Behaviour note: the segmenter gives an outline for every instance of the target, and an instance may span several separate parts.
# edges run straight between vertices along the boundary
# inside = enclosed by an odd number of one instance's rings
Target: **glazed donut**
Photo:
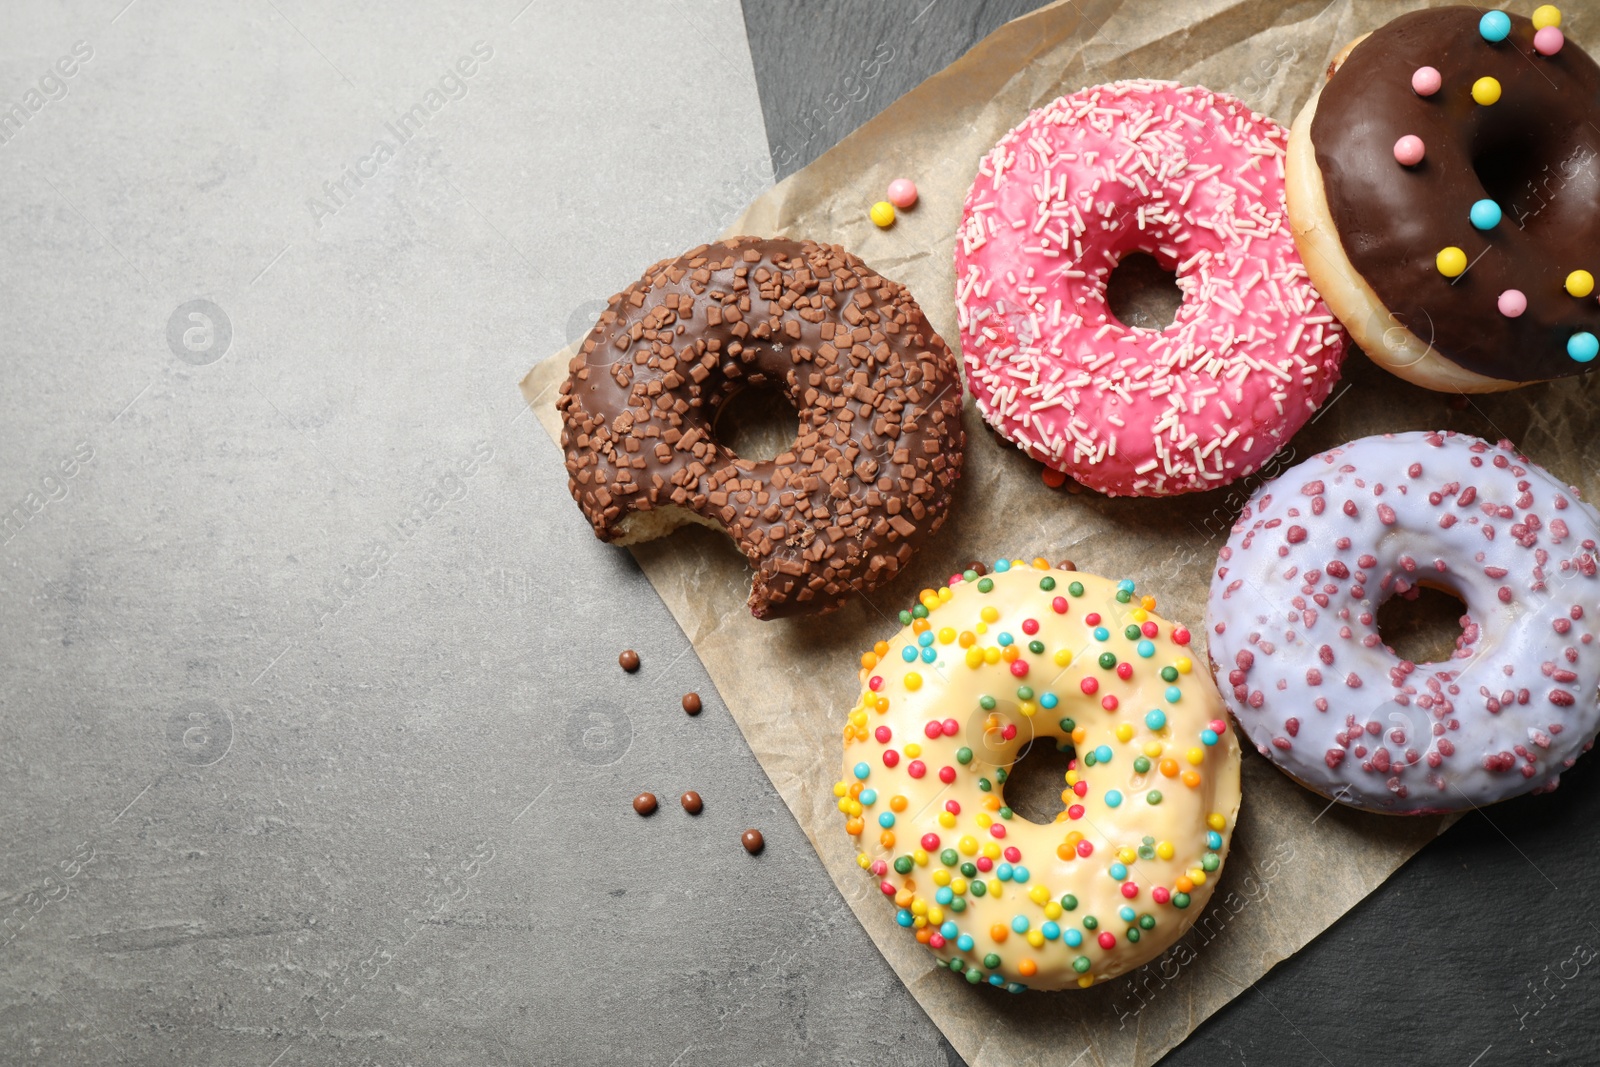
[[[862,657],[861,695],[844,728],[844,777],[834,788],[861,865],[896,909],[897,920],[953,972],[1009,990],[1085,987],[1142,966],[1174,943],[1205,908],[1227,850],[1240,801],[1240,752],[1206,672],[1192,670],[1188,631],[1154,614],[1154,597],[1136,597],[1133,581],[1116,582],[1038,561],[998,561],[991,575],[977,564],[900,615],[904,629]],[[1071,742],[1077,755],[1066,776],[1065,808],[1051,825],[1028,822],[1004,804],[1009,769],[1036,737]]]
[[[986,421],[1033,458],[1108,495],[1160,496],[1216,488],[1254,471],[1303,424],[1337,382],[1346,336],[1312,289],[1289,232],[1282,199],[1285,131],[1232,97],[1166,82],[1129,81],[1079,90],[1033,112],[985,156],[966,200],[955,252],[956,300],[968,384]],[[1121,257],[1144,252],[1174,273],[1184,298],[1173,323],[1160,331],[1128,327],[1113,317],[1106,300],[1106,283]]]
[[[570,490],[600,539],[626,545],[655,538],[688,521],[726,531],[755,570],[749,606],[758,619],[824,612],[893,578],[946,519],[962,460],[961,394],[956,360],[904,286],[878,275],[850,252],[817,242],[737,237],[660,262],[612,300],[572,362],[558,401]],[[780,386],[799,413],[799,437],[771,462],[742,459],[716,440],[716,418],[723,405],[743,388]]]
[[[1356,341],[1374,361],[1415,384],[1443,391],[1490,392],[1583,373],[1592,366],[1600,330],[1600,304],[1591,296],[1593,273],[1600,273],[1600,214],[1593,209],[1600,184],[1595,162],[1600,153],[1600,69],[1582,50],[1567,42],[1542,8],[1539,29],[1527,18],[1461,6],[1406,13],[1345,49],[1293,125],[1288,160],[1288,209],[1310,277]]]
[[[1596,568],[1600,524],[1592,507],[1510,447],[1452,433],[1415,432],[1365,438],[1317,456],[1259,487],[1220,553],[1208,605],[1211,667],[1237,721],[1263,755],[1310,789],[1358,808],[1401,815],[1457,811],[1549,788],[1592,742],[1600,723],[1600,649],[1594,640],[1600,591]],[[1461,634],[1449,661],[1417,664],[1400,658],[1384,644],[1375,620],[1381,603],[1421,585],[1447,590],[1466,602]]]

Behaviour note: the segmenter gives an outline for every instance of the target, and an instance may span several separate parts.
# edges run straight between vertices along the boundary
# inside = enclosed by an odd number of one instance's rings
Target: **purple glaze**
[[[1211,585],[1207,622],[1212,672],[1237,722],[1262,753],[1308,787],[1355,807],[1396,814],[1457,811],[1556,786],[1561,772],[1592,745],[1600,719],[1600,653],[1594,631],[1600,604],[1600,518],[1574,491],[1516,453],[1508,441],[1497,445],[1451,432],[1416,432],[1365,438],[1309,459],[1260,487],[1233,528]],[[1467,604],[1455,652],[1447,662],[1415,664],[1400,658],[1380,640],[1375,613],[1386,599],[1422,583],[1452,592]]]

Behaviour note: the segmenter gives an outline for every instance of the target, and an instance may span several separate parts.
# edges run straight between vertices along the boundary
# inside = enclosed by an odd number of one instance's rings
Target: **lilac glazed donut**
[[[1212,671],[1235,720],[1261,752],[1302,785],[1342,803],[1379,813],[1420,814],[1463,810],[1556,787],[1561,773],[1592,745],[1600,720],[1600,651],[1595,636],[1600,590],[1597,563],[1600,518],[1571,490],[1511,447],[1449,432],[1413,432],[1364,438],[1316,456],[1261,486],[1234,526],[1211,583],[1207,620]],[[1458,595],[1467,606],[1453,656],[1442,663],[1414,663],[1397,656],[1381,639],[1375,618],[1382,602],[1422,584]]]

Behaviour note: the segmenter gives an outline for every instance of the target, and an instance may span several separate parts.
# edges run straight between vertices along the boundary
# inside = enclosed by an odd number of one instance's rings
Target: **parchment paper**
[[[1043,485],[1039,467],[989,432],[967,403],[968,453],[954,518],[908,569],[911,577],[822,619],[755,622],[745,608],[750,573],[727,539],[698,527],[631,550],[690,640],[762,765],[798,819],[859,920],[930,1017],[972,1067],[1060,1064],[1150,1065],[1215,1011],[1331,924],[1444,827],[1440,819],[1400,819],[1352,812],[1298,787],[1252,751],[1245,756],[1242,816],[1213,902],[1179,944],[1144,970],[1090,990],[1014,996],[960,982],[896,926],[872,879],[861,873],[830,792],[840,764],[840,729],[857,692],[857,656],[898,629],[896,612],[970,559],[1043,555],[1109,576],[1132,575],[1158,596],[1163,615],[1189,623],[1199,638],[1211,568],[1234,517],[1260,480],[1324,448],[1374,432],[1451,428],[1517,442],[1527,454],[1594,500],[1597,465],[1589,430],[1594,378],[1469,399],[1423,391],[1390,376],[1353,351],[1331,400],[1261,475],[1207,494],[1164,500],[1113,499]],[[1352,38],[1415,6],[1365,0],[1135,3],[1065,0],[1002,27],[810,165],[757,199],[729,233],[805,236],[840,243],[911,288],[936,328],[955,345],[952,248],[961,203],[982,154],[1033,107],[1085,85],[1133,77],[1166,78],[1229,92],[1287,126],[1334,54]],[[553,402],[571,350],[538,365],[522,384],[548,433],[560,434]],[[922,202],[885,232],[868,222],[866,210],[899,175],[915,178]],[[1600,31],[1600,3],[1566,2],[1564,27],[1580,41]],[[840,958],[837,973],[847,982],[853,960]]]

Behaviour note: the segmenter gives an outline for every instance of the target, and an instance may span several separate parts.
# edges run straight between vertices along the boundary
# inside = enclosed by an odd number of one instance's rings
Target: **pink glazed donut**
[[[1337,381],[1347,337],[1310,284],[1289,230],[1283,193],[1286,131],[1231,97],[1169,82],[1127,81],[1077,91],[1033,112],[985,157],[966,200],[955,255],[957,312],[970,387],[987,422],[1038,461],[1108,495],[1162,496],[1215,488],[1253,472],[1305,422]],[[1106,301],[1106,281],[1122,256],[1145,252],[1175,274],[1184,299],[1172,324],[1159,331],[1125,326],[1113,316]]]
[[[1595,635],[1600,589],[1596,563],[1600,519],[1575,493],[1512,449],[1454,433],[1416,432],[1365,438],[1314,457],[1261,486],[1234,527],[1211,584],[1207,621],[1213,674],[1236,720],[1263,755],[1310,789],[1356,807],[1395,815],[1459,811],[1555,787],[1561,773],[1592,745],[1600,720],[1600,652]],[[1399,658],[1380,637],[1375,614],[1385,600],[1421,584],[1457,594],[1467,606],[1454,654],[1446,662],[1418,664]]]

